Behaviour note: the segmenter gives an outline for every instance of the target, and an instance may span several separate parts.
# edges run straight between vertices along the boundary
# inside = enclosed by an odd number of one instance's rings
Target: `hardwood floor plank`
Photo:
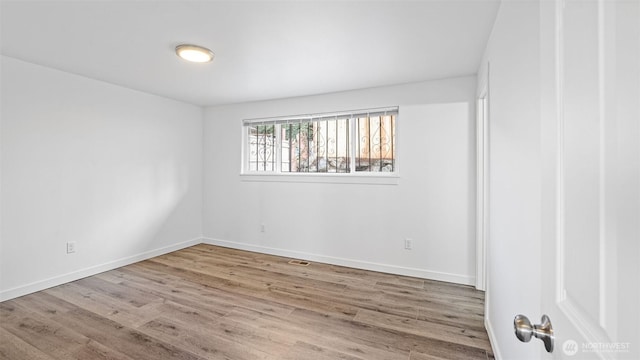
[[[395,303],[402,303],[421,309],[458,313],[460,313],[471,318],[482,318],[484,311],[481,305],[473,303],[474,304],[452,301],[450,302],[443,299],[435,299],[426,295],[422,295],[419,293],[408,295],[398,295],[385,293],[380,299],[383,301]]]
[[[73,283],[69,283],[63,285],[45,290],[45,293],[52,295],[67,302],[75,305],[79,308],[86,310],[115,321],[125,326],[134,327],[146,322],[156,314],[149,314],[149,310],[140,312],[139,308],[124,301],[117,301],[112,297],[106,296],[105,294],[96,292],[92,289],[84,288]]]
[[[446,358],[444,358],[436,356],[413,351],[412,350],[409,360],[446,360]]]
[[[294,286],[284,283],[275,283],[270,289],[272,293],[279,293],[293,296],[310,301],[327,303],[331,308],[337,309],[344,314],[355,316],[357,310],[361,308],[408,317],[416,319],[418,310],[416,307],[406,306],[400,303],[383,302],[378,300],[379,296],[367,296],[356,290],[349,289],[349,291],[338,292],[324,291],[319,291],[316,289],[310,289],[303,286]]]
[[[298,292],[274,288],[265,296],[265,298],[291,306],[295,308],[302,308],[331,313],[335,315],[343,316],[351,319],[356,314],[358,309],[352,306],[325,300],[315,297],[311,297],[306,294],[302,294]]]
[[[151,360],[164,359],[198,360],[203,358],[171,344],[147,335],[137,330],[122,325],[116,322],[83,309],[76,309],[65,314],[52,316],[56,322],[65,325],[70,328],[76,329],[89,338],[106,346],[114,347],[122,352],[135,359],[147,359]]]
[[[485,332],[485,330],[482,317],[478,317],[461,312],[448,311],[442,310],[422,309],[418,309],[418,314],[416,320],[425,321],[438,324],[446,325],[474,330],[480,332]]]
[[[485,359],[485,350],[480,348],[472,347],[454,342],[441,340],[387,328],[374,326],[353,320],[303,309],[296,309],[289,317],[314,329],[318,329],[320,333],[346,338],[358,343],[364,343],[373,346],[380,346],[386,348],[397,348],[403,351],[416,351],[427,354],[458,359]]]
[[[235,303],[227,301],[227,297],[221,296],[221,290],[208,287],[179,278],[170,278],[166,273],[163,280],[156,281],[152,279],[156,276],[147,271],[140,272],[139,268],[134,270],[130,267],[118,269],[116,275],[120,280],[119,285],[125,288],[140,288],[155,295],[163,297],[165,301],[170,301],[187,306],[204,313],[211,317],[223,316],[236,307]],[[287,312],[292,310],[288,309]]]
[[[42,360],[53,360],[54,358],[23,340],[17,336],[0,327],[0,359],[5,360],[19,359]]]
[[[287,317],[283,320],[281,317],[243,309],[239,309],[226,316],[223,320],[230,320],[237,324],[242,324],[253,327],[259,330],[265,330],[278,335],[283,336],[293,342],[301,341],[305,343],[336,350],[338,352],[368,359],[387,359],[402,360],[407,359],[408,352],[391,346],[381,346],[351,338],[347,338],[343,336],[337,336],[327,331],[318,331],[318,326],[309,326],[309,323],[301,321],[296,321]]]
[[[90,342],[74,351],[72,355],[73,359],[90,360],[137,360],[121,353],[112,347],[101,344],[94,341],[90,341]]]
[[[288,360],[310,359],[317,360],[332,360],[336,359],[353,360],[366,360],[366,358],[358,357],[338,352],[334,350],[303,342],[297,342],[283,358],[283,359]]]
[[[226,280],[215,276],[204,273],[187,271],[183,269],[179,269],[151,261],[145,261],[142,266],[154,268],[154,270],[161,269],[171,274],[179,274],[186,280],[194,283],[198,283],[206,287],[215,290],[211,293],[218,299],[225,299],[230,303],[240,306],[243,304],[248,307],[259,307],[268,312],[276,312],[289,313],[293,310],[292,306],[263,299],[268,298],[269,291],[268,286],[261,287],[247,286],[243,282]]]
[[[219,327],[215,326],[200,329],[189,327],[174,321],[162,317],[149,322],[143,326],[138,330],[144,333],[150,335],[207,359],[232,359],[243,360],[266,359],[277,359],[277,356],[273,356],[264,351],[256,349],[249,343],[252,337],[244,337],[242,333],[237,331],[233,328],[220,329]]]
[[[114,298],[118,302],[125,302],[134,306],[139,307],[161,300],[161,297],[156,296],[147,292],[136,289],[128,288],[130,289],[124,289],[120,286],[101,279],[100,277],[94,276],[75,281],[73,284],[92,290],[97,293],[100,293],[108,297]]]
[[[48,354],[55,358],[74,359],[73,354],[76,350],[87,344],[90,340],[86,337],[76,332],[69,328],[57,323],[51,319],[35,313],[31,313],[28,309],[17,306],[12,321],[2,322],[1,327],[8,332],[21,339],[28,344],[44,353]]]
[[[445,325],[410,319],[387,314],[382,314],[363,309],[359,311],[354,320],[363,323],[378,327],[386,328],[409,333],[430,338],[457,343],[486,350],[491,348],[490,347],[486,333],[469,329],[464,327]]]
[[[493,355],[484,326],[484,294],[468,286],[349,268],[313,262],[305,267],[288,264],[288,258],[201,244],[12,300],[0,303],[0,360],[133,359],[230,359],[237,360],[306,359],[393,360],[492,359]]]
[[[434,299],[454,299],[467,301],[473,304],[478,304],[482,305],[484,301],[484,293],[469,287],[465,288],[448,288],[442,285],[433,285],[426,287],[415,287],[407,285],[387,282],[378,282],[374,285],[376,290],[381,290],[385,293],[388,293],[400,295],[407,295],[416,294],[427,295]]]

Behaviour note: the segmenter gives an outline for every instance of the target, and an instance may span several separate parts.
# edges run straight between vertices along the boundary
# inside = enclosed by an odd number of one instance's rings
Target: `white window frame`
[[[243,119],[241,126],[242,136],[241,167],[240,176],[242,181],[273,182],[333,183],[344,183],[394,185],[399,184],[399,162],[400,154],[398,145],[399,131],[398,119],[399,115],[399,107],[390,107],[316,114],[265,118]],[[282,131],[275,131],[276,142],[275,149],[275,171],[249,171],[248,155],[249,143],[247,127],[252,124],[261,125],[296,123],[307,120],[318,119],[329,119],[332,118],[349,118],[349,138],[350,144],[349,168],[350,172],[339,173],[329,172],[281,172],[282,160],[281,148],[282,142]],[[356,171],[355,164],[355,156],[357,149],[357,142],[355,138],[356,130],[356,121],[350,121],[354,118],[378,115],[396,115],[394,132],[395,138],[394,144],[395,152],[393,172]]]

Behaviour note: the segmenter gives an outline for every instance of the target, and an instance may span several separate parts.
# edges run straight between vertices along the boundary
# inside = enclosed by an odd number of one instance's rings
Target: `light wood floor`
[[[483,324],[483,294],[471,287],[315,263],[305,267],[288,264],[285,258],[206,245],[192,247],[12,300],[0,303],[0,359],[66,359],[315,359],[492,359],[493,355]]]

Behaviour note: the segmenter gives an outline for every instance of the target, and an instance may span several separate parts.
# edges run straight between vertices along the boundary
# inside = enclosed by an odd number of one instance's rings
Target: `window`
[[[325,173],[344,174],[385,173],[392,174],[397,171],[396,156],[396,120],[398,108],[388,108],[363,111],[280,118],[244,120],[243,124],[245,131],[245,156],[243,169],[245,173],[267,174],[272,173],[280,174],[295,173]]]

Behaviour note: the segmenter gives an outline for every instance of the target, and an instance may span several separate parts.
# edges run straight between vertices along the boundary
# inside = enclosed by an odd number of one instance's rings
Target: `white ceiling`
[[[3,55],[178,100],[204,106],[316,94],[475,74],[498,9],[498,0],[433,0],[384,2],[376,1],[290,2],[152,1],[1,1],[1,51]],[[209,47],[216,55],[215,61],[207,64],[190,64],[175,56],[174,47],[181,43],[191,43]]]

